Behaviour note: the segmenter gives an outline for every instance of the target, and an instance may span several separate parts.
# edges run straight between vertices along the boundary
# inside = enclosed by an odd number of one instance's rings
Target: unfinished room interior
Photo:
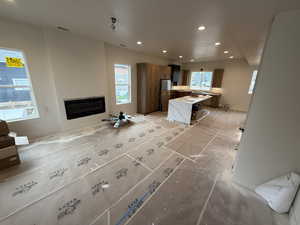
[[[0,225],[246,225],[300,225],[300,109],[298,84],[300,80],[300,0],[226,0],[6,0],[0,0]]]

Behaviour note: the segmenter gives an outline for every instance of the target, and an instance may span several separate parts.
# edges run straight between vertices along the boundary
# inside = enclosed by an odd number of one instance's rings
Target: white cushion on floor
[[[284,176],[277,178],[274,179],[259,186],[255,189],[255,192],[265,199],[268,203],[269,206],[275,211],[279,213],[285,213],[289,211],[298,189],[300,182],[300,176],[297,174],[292,172]]]

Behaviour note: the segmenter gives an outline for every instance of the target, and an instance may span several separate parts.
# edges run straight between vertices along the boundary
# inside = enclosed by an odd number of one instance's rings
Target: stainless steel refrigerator
[[[171,80],[165,79],[161,79],[160,88],[160,110],[163,112],[168,111],[168,103],[171,96],[171,91],[172,85]]]

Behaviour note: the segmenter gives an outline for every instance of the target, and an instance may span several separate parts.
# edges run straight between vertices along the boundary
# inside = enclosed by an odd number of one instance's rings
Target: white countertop
[[[206,100],[212,98],[212,96],[206,95],[207,96],[201,95],[196,95],[195,97],[189,96],[182,97],[174,99],[169,100],[168,115],[167,119],[170,121],[174,121],[181,122],[185,124],[190,124],[193,110],[193,105]],[[200,108],[201,110],[201,105]]]
[[[173,86],[171,90],[171,91],[178,92],[191,92],[195,94],[203,95],[220,96],[222,95],[222,89],[220,88],[212,88],[209,90],[193,89],[191,87],[187,86]]]
[[[187,96],[174,99],[168,100],[174,102],[179,102],[189,104],[193,104],[201,102],[211,98],[211,96],[207,95],[206,96],[202,95],[199,95],[196,97]]]

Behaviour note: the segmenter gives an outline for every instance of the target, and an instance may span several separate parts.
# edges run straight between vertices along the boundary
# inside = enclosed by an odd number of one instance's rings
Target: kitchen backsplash
[[[194,90],[189,87],[191,86],[174,86],[173,85],[172,90],[186,90],[191,91]],[[199,90],[202,91],[211,92],[213,93],[222,94],[223,91],[222,88],[212,88],[212,89],[208,91],[206,90]],[[198,89],[197,91],[199,91]]]

